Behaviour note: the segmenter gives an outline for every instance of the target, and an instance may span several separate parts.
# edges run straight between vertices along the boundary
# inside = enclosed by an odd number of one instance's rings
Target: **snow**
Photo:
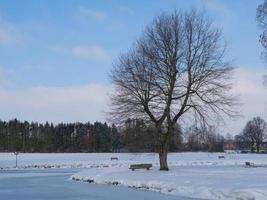
[[[131,164],[136,163],[152,163],[154,167],[159,165],[158,160],[158,155],[155,153],[20,153],[18,156],[18,168],[84,168],[107,167],[112,167],[116,166],[123,167],[127,167]],[[216,166],[243,165],[247,161],[254,163],[258,165],[267,165],[267,154],[238,154],[216,153],[201,153],[170,153],[168,156],[168,161],[170,166]],[[12,153],[0,153],[0,168],[13,168],[15,165],[15,155]],[[111,157],[118,157],[118,160],[110,160]],[[221,155],[225,156],[225,159],[217,159]]]
[[[166,172],[159,171],[158,155],[153,153],[138,153],[134,154],[126,153],[96,153],[48,154],[24,154],[20,153],[18,157],[18,165],[20,169],[37,168],[80,168],[81,171],[72,175],[71,179],[79,181],[90,182],[97,184],[109,184],[129,187],[158,192],[177,196],[181,197],[209,199],[216,200],[222,199],[229,200],[267,200],[267,154],[238,154],[216,153],[171,153],[168,157],[168,162],[170,167],[170,171]],[[15,156],[10,153],[0,153],[0,168],[5,169],[14,169],[15,161]],[[129,170],[129,165],[134,163],[149,163],[153,164],[152,170],[137,170],[133,171]],[[259,167],[244,167],[247,161],[253,163]],[[118,157],[118,160],[110,160],[111,157]],[[226,159],[219,159],[218,156],[224,156]]]
[[[252,199],[261,200],[267,200],[267,168],[246,168],[243,166],[204,166],[174,166],[170,168],[170,171],[166,172],[162,172],[158,170],[158,167],[153,167],[150,171],[142,170],[138,170],[132,171],[124,167],[116,167],[104,169],[92,169],[79,172],[71,177],[74,180],[78,180],[88,182],[88,180],[93,181],[98,184],[112,184],[149,190],[163,193],[195,198],[212,199],[223,199],[254,200]]]
[[[100,167],[123,166],[127,166],[132,163],[145,160],[156,162],[158,161],[157,154],[152,153],[142,154],[136,154],[120,153],[122,154],[114,153],[20,153],[18,156],[18,169],[29,168],[89,168]],[[11,169],[15,167],[15,155],[12,153],[0,153],[0,169]],[[118,157],[120,160],[110,160],[111,157]]]

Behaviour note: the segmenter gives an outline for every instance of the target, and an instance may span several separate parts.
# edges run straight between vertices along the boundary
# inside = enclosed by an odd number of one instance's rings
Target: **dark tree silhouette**
[[[263,30],[262,34],[260,36],[260,41],[265,50],[267,49],[267,0],[263,0],[265,1],[257,7],[256,18],[260,26]],[[265,55],[266,57],[266,53],[265,51]]]
[[[243,131],[243,136],[246,142],[250,143],[252,151],[254,148],[255,145],[258,153],[259,153],[261,143],[262,143],[264,138],[266,135],[266,131],[267,125],[265,121],[261,118],[260,117],[256,117],[252,120],[247,122],[247,123]]]

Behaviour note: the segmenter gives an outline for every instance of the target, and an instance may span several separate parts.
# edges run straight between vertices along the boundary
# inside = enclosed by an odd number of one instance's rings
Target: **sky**
[[[263,0],[131,0],[101,0],[97,1],[87,0],[29,0],[25,1],[17,0],[6,1],[0,0],[0,119],[5,120],[16,119],[43,122],[48,121],[56,123],[61,122],[69,122],[106,121],[109,102],[108,94],[112,93],[112,87],[109,75],[113,63],[120,53],[126,52],[140,35],[147,24],[151,22],[155,16],[163,12],[170,12],[174,10],[187,10],[193,8],[206,12],[207,17],[214,21],[214,26],[222,29],[224,38],[227,43],[227,58],[233,60],[232,65],[236,68],[234,78],[234,93],[240,97],[240,111],[241,117],[234,119],[226,119],[221,126],[222,133],[239,134],[246,122],[256,116],[260,116],[267,121],[267,89],[263,84],[263,75],[267,73],[267,65],[261,57],[262,48],[259,42],[260,29],[255,19],[256,9]]]

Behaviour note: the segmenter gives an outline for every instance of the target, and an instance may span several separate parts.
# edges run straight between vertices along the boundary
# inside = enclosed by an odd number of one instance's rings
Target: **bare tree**
[[[267,49],[267,0],[263,0],[265,1],[257,7],[256,18],[260,26],[263,30],[262,34],[260,36],[260,41],[262,45],[265,50]],[[265,55],[266,57],[266,52]]]
[[[193,116],[204,122],[215,117],[221,117],[225,114],[231,117],[236,113],[232,110],[235,100],[228,92],[231,88],[230,80],[233,68],[224,60],[225,51],[225,47],[222,43],[221,32],[213,27],[210,21],[206,20],[205,16],[195,10],[187,12],[182,12],[164,13],[156,17],[151,24],[147,26],[142,35],[128,52],[120,56],[115,64],[111,73],[111,77],[115,86],[115,92],[111,98],[112,102],[112,115],[118,119],[137,118],[141,118],[154,125],[156,130],[154,134],[156,141],[156,147],[159,154],[160,170],[168,170],[167,159],[170,138],[174,133],[174,129],[177,121],[188,116]]]
[[[261,118],[260,117],[256,117],[252,120],[247,122],[247,123],[243,131],[243,137],[246,139],[244,140],[248,142],[252,145],[251,146],[252,151],[255,145],[258,153],[259,153],[260,146],[263,141],[263,140],[266,135],[266,131],[267,125],[265,121]]]
[[[251,146],[248,140],[244,137],[243,133],[240,134],[236,135],[235,134],[234,141],[235,145],[238,150],[242,150],[244,153],[250,146],[251,148]]]
[[[256,12],[256,20],[258,21],[260,28],[264,31],[260,34],[260,38],[259,40],[261,44],[264,49],[264,52],[263,50],[262,55],[265,60],[266,63],[267,59],[267,25],[267,0],[264,0],[263,3],[258,6]],[[264,84],[267,85],[267,75],[264,75]]]
[[[188,128],[186,132],[187,142],[187,149],[190,151],[205,151],[214,152],[223,151],[223,148],[224,138],[220,135],[216,133],[216,127],[214,126],[208,126],[202,123],[199,127],[197,124],[194,124]]]

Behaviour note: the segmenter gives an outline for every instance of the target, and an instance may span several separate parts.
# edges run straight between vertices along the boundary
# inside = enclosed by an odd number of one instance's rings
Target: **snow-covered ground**
[[[237,154],[215,153],[171,153],[168,158],[170,171],[166,172],[159,171],[158,155],[153,153],[133,154],[128,154],[124,153],[118,154],[101,153],[89,154],[80,154],[19,154],[18,159],[18,164],[20,169],[27,168],[88,168],[72,175],[71,179],[87,182],[91,182],[101,184],[111,184],[137,188],[159,192],[173,195],[196,198],[210,199],[219,200],[217,199],[234,200],[267,200],[267,154]],[[0,153],[0,168],[7,169],[12,169],[15,164],[15,156],[10,153]],[[149,163],[153,164],[152,170],[139,170],[133,171],[129,170],[129,165],[134,163]],[[244,163],[248,161],[255,164],[256,168],[246,168]],[[118,160],[110,160],[111,157],[118,157]],[[224,159],[219,159],[220,154],[224,156]]]
[[[170,171],[166,172],[160,172],[156,166],[150,171],[142,170],[131,171],[126,168],[121,168],[93,169],[83,171],[73,175],[71,179],[87,182],[93,182],[99,184],[110,184],[131,187],[170,194],[187,197],[208,199],[255,200],[267,200],[267,168],[246,168],[242,166],[176,166],[170,168]]]
[[[107,153],[20,153],[18,156],[18,168],[22,169],[23,168],[89,168],[100,167],[123,166],[127,166],[131,163],[138,161],[151,160],[157,161],[156,154],[127,154],[121,153],[123,154]],[[0,153],[0,168],[6,169],[10,169],[14,168],[15,164],[15,155],[12,153]],[[110,158],[112,157],[117,157],[120,159],[117,161],[111,161]]]
[[[136,163],[152,163],[154,167],[159,165],[158,160],[158,155],[155,153],[20,153],[18,156],[18,168],[84,168],[107,167],[127,167],[131,164]],[[267,154],[237,154],[215,153],[170,153],[168,157],[169,166],[227,166],[238,165],[243,166],[246,161],[249,161],[261,165],[267,165]],[[15,155],[12,153],[0,153],[0,168],[14,168],[15,164]],[[111,157],[117,157],[119,160],[110,160]],[[225,159],[217,159],[221,155],[225,156]]]

